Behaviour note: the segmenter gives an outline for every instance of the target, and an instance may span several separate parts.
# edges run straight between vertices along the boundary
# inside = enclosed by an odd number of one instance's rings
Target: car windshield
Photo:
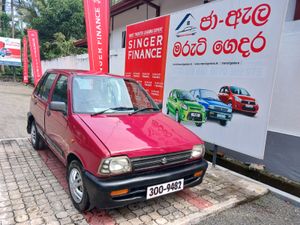
[[[249,92],[246,90],[247,89],[231,86],[233,87],[230,87],[231,90],[233,94],[243,95],[246,96],[250,96]]]
[[[214,91],[208,90],[200,90],[200,94],[201,96],[199,97],[204,98],[214,99],[218,100],[218,96],[217,95]]]
[[[132,112],[135,110],[139,110],[145,108],[153,108],[158,109],[157,105],[154,102],[148,94],[134,81],[125,79],[99,75],[95,76],[78,75],[74,77],[73,82],[72,94],[73,100],[73,109],[74,113],[91,114],[100,113],[98,112],[107,113],[111,113],[128,111]]]
[[[180,91],[182,92],[178,92],[178,98],[181,100],[196,101],[195,99],[190,92],[186,91]]]

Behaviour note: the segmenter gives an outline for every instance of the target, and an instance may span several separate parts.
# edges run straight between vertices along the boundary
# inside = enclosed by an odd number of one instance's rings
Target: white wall
[[[83,55],[71,56],[64,57],[52,60],[43,60],[41,64],[42,64],[42,69],[43,73],[48,69],[81,69],[85,70],[86,68],[88,71],[89,67],[88,55],[84,54]]]
[[[300,75],[299,70],[300,72],[300,20],[298,21],[286,22],[286,26],[282,38],[279,55],[278,70],[274,88],[270,119],[269,130],[292,135],[300,137]]]

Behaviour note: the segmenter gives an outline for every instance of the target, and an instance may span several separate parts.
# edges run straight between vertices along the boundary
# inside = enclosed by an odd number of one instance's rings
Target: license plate
[[[196,117],[200,117],[200,114],[198,113],[191,113],[191,116]]]
[[[222,114],[218,114],[217,117],[221,119],[226,119],[226,116]]]
[[[147,188],[147,195],[146,199],[150,199],[164,195],[182,190],[184,186],[184,179],[181,179],[177,180],[161,184],[148,187]]]
[[[253,106],[251,105],[246,104],[245,106],[248,108],[251,108],[252,110]]]

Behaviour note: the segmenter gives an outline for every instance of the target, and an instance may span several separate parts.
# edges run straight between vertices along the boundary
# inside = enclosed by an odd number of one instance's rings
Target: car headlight
[[[114,157],[108,158],[103,160],[99,168],[99,173],[103,175],[114,175],[121,174],[129,172],[131,172],[132,169],[130,161],[128,157],[126,156],[121,156],[119,157]]]
[[[181,106],[184,110],[188,110],[188,106],[184,104],[181,104]]]
[[[191,157],[192,158],[200,158],[204,157],[205,153],[205,148],[204,144],[199,144],[201,145],[194,145],[192,150]]]
[[[215,107],[211,105],[209,105],[208,108],[214,110]]]
[[[241,102],[242,100],[242,99],[236,96],[234,97],[236,101]]]

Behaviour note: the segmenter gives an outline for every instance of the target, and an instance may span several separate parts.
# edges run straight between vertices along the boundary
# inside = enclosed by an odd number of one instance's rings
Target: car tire
[[[223,126],[226,126],[227,125],[227,121],[225,120],[220,120],[220,124]]]
[[[44,142],[43,138],[42,138],[37,129],[35,121],[32,121],[31,126],[30,137],[32,145],[35,150],[39,150],[43,149],[45,145]]]
[[[179,124],[181,121],[178,110],[177,109],[175,115],[175,119]]]
[[[202,125],[202,123],[195,122],[197,123],[194,124],[198,127],[201,127]]]
[[[69,192],[71,197],[72,202],[76,209],[81,212],[85,212],[85,211],[89,210],[90,204],[88,193],[86,188],[84,184],[83,175],[83,171],[82,166],[77,160],[73,160],[69,165],[68,167],[67,176]]]

